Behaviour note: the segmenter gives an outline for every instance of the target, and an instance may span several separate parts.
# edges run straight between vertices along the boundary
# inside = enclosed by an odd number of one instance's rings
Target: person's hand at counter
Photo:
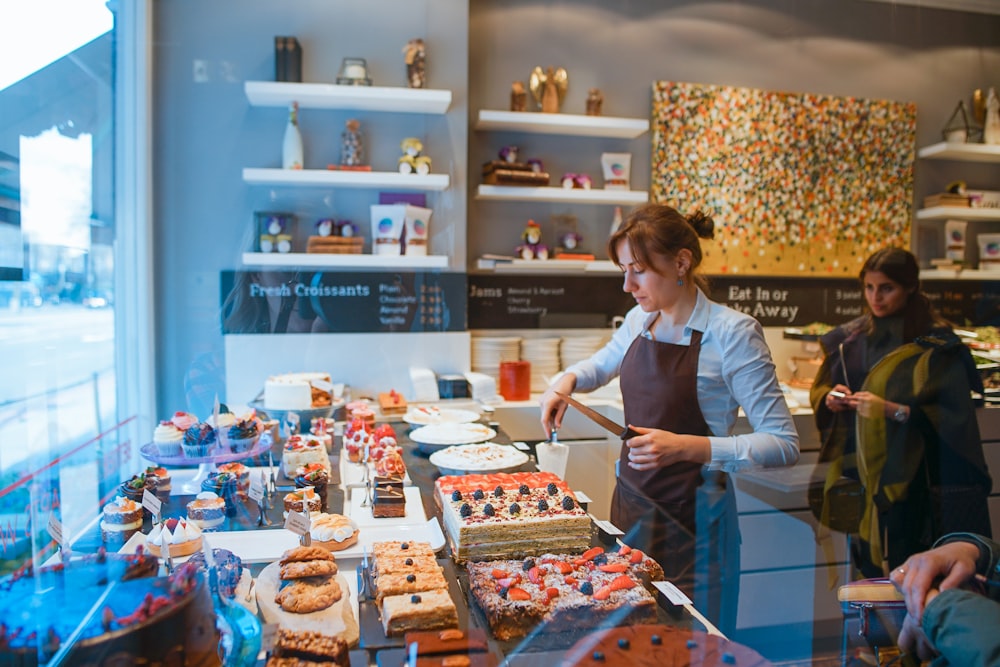
[[[924,632],[919,622],[907,612],[897,639],[897,645],[904,654],[917,656],[923,663],[932,660],[939,655]]]
[[[540,400],[541,423],[546,434],[550,434],[554,430],[558,430],[561,426],[563,416],[567,408],[567,404],[556,392],[569,395],[574,391],[576,384],[576,376],[571,373],[564,373],[546,389]]]
[[[908,558],[903,565],[893,570],[889,579],[904,596],[908,613],[919,623],[926,605],[937,591],[960,587],[975,576],[979,550],[975,543],[956,541],[944,544],[928,551],[918,553]]]
[[[629,449],[629,467],[638,470],[648,470],[665,466],[684,461],[707,463],[711,460],[711,446],[708,438],[704,436],[683,435],[668,431],[634,426],[629,426],[641,435],[626,440],[626,445]]]

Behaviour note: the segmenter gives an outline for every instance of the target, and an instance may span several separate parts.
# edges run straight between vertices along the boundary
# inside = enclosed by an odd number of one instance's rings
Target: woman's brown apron
[[[623,441],[618,468],[618,480],[611,503],[611,521],[626,533],[624,542],[649,554],[663,567],[667,579],[687,594],[699,609],[725,630],[732,631],[735,619],[739,572],[738,535],[734,495],[727,487],[725,473],[703,470],[702,464],[683,462],[647,471],[638,471],[628,466],[628,449]],[[660,429],[682,434],[708,436],[710,432],[697,400],[697,375],[702,333],[692,330],[690,346],[657,342],[638,335],[623,358],[620,380],[626,424]]]

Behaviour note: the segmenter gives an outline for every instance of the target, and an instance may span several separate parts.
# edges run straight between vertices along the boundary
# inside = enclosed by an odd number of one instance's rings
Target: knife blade
[[[593,421],[607,430],[624,440],[640,435],[639,433],[630,428],[621,425],[568,395],[556,391],[557,395]]]

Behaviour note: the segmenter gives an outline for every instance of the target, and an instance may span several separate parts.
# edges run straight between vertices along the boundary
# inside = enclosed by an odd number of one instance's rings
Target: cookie
[[[330,607],[342,598],[342,590],[338,583],[331,577],[314,577],[310,578],[293,580],[282,588],[275,597],[275,601],[285,612],[304,614],[322,610]]]
[[[280,566],[280,579],[285,580],[298,579],[326,575],[332,575],[338,573],[338,567],[336,563],[330,560],[310,560],[308,561],[294,561],[285,563]]]
[[[319,560],[335,561],[334,557],[328,550],[314,546],[300,546],[295,548],[285,551],[280,561],[281,565],[291,562],[299,562]]]

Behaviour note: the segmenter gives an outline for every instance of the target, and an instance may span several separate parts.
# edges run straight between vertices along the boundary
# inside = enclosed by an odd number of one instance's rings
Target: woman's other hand
[[[845,385],[841,384],[837,384],[826,395],[824,402],[826,408],[835,413],[854,409],[851,390]]]
[[[882,418],[886,416],[886,401],[881,397],[866,391],[860,391],[847,398],[854,406],[858,414],[866,418]]]
[[[916,655],[922,662],[931,661],[937,656],[937,652],[928,640],[919,623],[908,613],[905,618],[897,640],[898,647],[906,654]]]
[[[556,392],[569,395],[573,392],[576,382],[576,376],[571,373],[565,373],[546,389],[540,399],[540,407],[541,423],[547,438],[553,430],[558,430],[561,426],[563,416],[568,405]]]
[[[684,461],[707,463],[711,458],[711,448],[707,437],[700,436],[682,435],[668,431],[634,426],[629,427],[641,435],[626,440],[626,445],[629,449],[629,467],[638,470],[649,470]]]

